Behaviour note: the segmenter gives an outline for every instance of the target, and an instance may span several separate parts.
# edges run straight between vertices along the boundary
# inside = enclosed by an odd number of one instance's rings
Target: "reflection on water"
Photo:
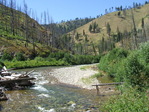
[[[51,84],[52,77],[49,77],[48,74],[50,71],[54,69],[55,68],[45,67],[43,68],[37,68],[36,67],[35,72],[32,73],[32,76],[36,77],[36,84],[34,87],[28,88],[24,90],[7,91],[6,93],[8,94],[9,100],[0,102],[0,108],[2,112],[49,112],[82,112],[88,109],[93,110],[92,112],[98,112],[98,108],[97,108],[99,100],[99,97],[96,96],[96,91],[91,91],[83,89],[68,85],[56,84]],[[22,71],[29,71],[32,69],[26,69]]]

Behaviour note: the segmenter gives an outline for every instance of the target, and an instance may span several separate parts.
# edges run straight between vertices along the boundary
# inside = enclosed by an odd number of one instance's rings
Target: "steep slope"
[[[79,27],[84,25],[95,19],[96,18],[87,18],[87,17],[82,19],[80,18],[81,19],[77,18],[75,20],[63,21],[60,23],[53,23],[46,25],[42,25],[47,28],[51,31],[54,31],[57,35],[55,36],[62,36],[62,35],[67,33],[71,31],[77,29],[75,28],[79,28]]]
[[[87,37],[90,42],[93,41],[95,43],[96,43],[103,38],[102,37],[106,38],[109,37],[107,31],[107,26],[108,22],[111,28],[111,35],[116,34],[117,34],[117,29],[119,29],[119,31],[123,33],[124,31],[131,32],[134,27],[133,21],[132,18],[132,14],[134,15],[134,19],[137,30],[141,29],[142,19],[143,17],[145,24],[146,28],[147,27],[149,19],[149,4],[147,4],[145,5],[137,8],[130,10],[132,9],[120,11],[110,13],[100,17],[92,21],[87,24],[78,28],[77,28],[75,32],[79,34],[80,35],[78,40],[75,39],[76,41],[77,42],[83,39],[84,39],[83,33],[83,29],[84,30]],[[91,24],[94,24],[95,22],[100,30],[100,31],[94,33],[89,31],[89,28]],[[75,33],[73,31],[69,33],[72,35]]]
[[[39,54],[40,51],[41,53],[45,51],[47,52],[48,51],[48,47],[47,46],[45,47],[48,43],[47,44],[48,35],[50,32],[48,31],[36,21],[28,16],[28,14],[26,14],[12,8],[10,8],[4,5],[0,4],[0,52],[2,52],[7,51],[15,54],[17,52],[21,52],[28,55],[32,55],[34,53]],[[41,44],[45,43],[44,44],[44,45]]]

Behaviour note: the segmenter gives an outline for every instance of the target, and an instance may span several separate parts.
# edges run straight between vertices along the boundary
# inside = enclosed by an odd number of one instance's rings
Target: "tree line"
[[[59,24],[54,23],[53,19],[50,17],[48,11],[46,13],[46,11],[41,14],[41,18],[39,19],[34,11],[29,9],[26,3],[24,1],[23,9],[21,6],[17,6],[17,4],[14,0],[10,0],[9,2],[6,0],[0,0],[0,24],[1,36],[4,37],[2,36],[9,38],[10,36],[13,37],[25,40],[25,47],[28,47],[28,43],[32,43],[32,51],[33,55],[36,55],[36,52],[37,42],[49,46],[51,49],[52,47],[68,51],[72,51],[72,53],[83,54],[87,54],[90,52],[95,53],[93,54],[101,53],[114,48],[116,43],[120,42],[123,47],[127,46],[129,46],[131,50],[133,48],[137,48],[139,43],[144,40],[140,37],[143,37],[145,42],[147,36],[147,30],[143,23],[144,23],[144,19],[142,17],[142,27],[143,28],[138,31],[135,24],[133,10],[132,8],[131,10],[133,25],[132,32],[128,32],[126,29],[124,32],[120,32],[118,27],[117,29],[117,33],[115,34],[111,34],[111,27],[109,23],[108,22],[106,26],[108,37],[110,38],[106,39],[105,40],[104,34],[98,45],[96,45],[92,42],[89,43],[88,36],[85,30],[82,31],[82,35],[76,32],[76,28],[89,22],[93,20],[95,18],[88,18],[82,19],[77,18],[74,20],[65,22],[63,21]],[[100,27],[96,22],[92,22],[89,27],[89,31],[92,33],[100,33]],[[76,43],[75,40],[80,40],[80,36],[84,37],[83,43]],[[129,43],[131,43],[132,44],[127,44],[126,40],[130,40]],[[40,23],[44,26],[40,26],[38,22],[36,21],[40,21]],[[72,34],[65,34],[69,32],[70,31],[72,31]],[[134,7],[140,6],[141,5],[135,4]],[[123,10],[123,8],[121,7],[117,9]],[[148,3],[147,1],[146,4]],[[90,47],[91,49],[88,48]]]
[[[8,0],[10,1],[4,0],[0,0],[0,36],[9,39],[18,39],[24,41],[25,41],[24,47],[31,47],[31,46],[28,46],[29,43],[32,44],[32,50],[33,57],[35,57],[36,53],[35,47],[37,47],[37,44],[35,43],[40,43],[45,45],[50,46],[54,45],[53,33],[51,30],[50,32],[48,28],[45,28],[38,23],[39,19],[34,11],[28,8],[27,3],[26,5],[25,1],[23,7],[17,5],[16,1],[14,0]],[[41,16],[41,21],[44,21],[45,24],[47,24],[51,22],[51,20],[47,12],[44,12],[42,18]]]

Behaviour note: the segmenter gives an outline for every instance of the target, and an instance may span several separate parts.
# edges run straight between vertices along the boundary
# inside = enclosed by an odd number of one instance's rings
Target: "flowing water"
[[[95,90],[89,91],[91,90],[82,89],[74,86],[62,84],[58,84],[56,79],[48,76],[48,72],[49,73],[56,68],[48,67],[43,67],[39,68],[35,68],[34,70],[36,70],[30,75],[36,78],[35,83],[36,83],[34,87],[28,88],[24,90],[19,90],[7,91],[6,94],[8,95],[9,99],[8,101],[1,101],[0,104],[0,111],[5,112],[84,112],[88,110],[92,110],[92,112],[98,112],[99,101],[99,97],[97,95],[96,97],[96,92]],[[20,70],[23,71],[30,71],[33,69],[23,69],[25,70]],[[57,83],[55,84],[51,84],[51,82],[53,83]]]

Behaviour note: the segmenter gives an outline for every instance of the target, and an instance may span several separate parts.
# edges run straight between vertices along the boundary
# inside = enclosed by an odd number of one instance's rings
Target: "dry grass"
[[[90,42],[93,41],[95,43],[99,42],[97,41],[99,40],[103,37],[108,38],[106,27],[106,24],[109,23],[111,27],[111,34],[115,34],[117,30],[118,27],[121,32],[124,32],[124,30],[127,30],[128,32],[132,30],[133,26],[132,19],[131,10],[127,10],[126,12],[126,16],[124,16],[123,11],[121,11],[121,15],[119,18],[118,13],[119,12],[113,12],[96,19],[92,21],[87,24],[76,29],[76,33],[77,32],[81,35],[83,35],[83,30],[85,30],[85,32],[87,35]],[[145,18],[145,23],[148,23],[149,21],[149,4],[145,5],[139,9],[133,9],[134,16],[135,22],[135,23],[138,29],[141,28],[141,24],[142,18]],[[94,22],[96,22],[101,29],[101,32],[99,33],[90,33],[88,29],[89,29],[89,25]],[[84,40],[84,37],[83,36],[79,36],[81,37],[79,38]],[[77,40],[76,41],[77,43]]]

